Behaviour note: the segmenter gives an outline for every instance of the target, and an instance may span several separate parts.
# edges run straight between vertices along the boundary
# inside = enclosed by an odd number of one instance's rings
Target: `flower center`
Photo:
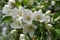
[[[32,30],[33,28],[33,26],[31,25],[29,25],[29,29]]]
[[[21,25],[21,23],[19,22],[15,22],[18,24],[16,25]]]
[[[25,18],[28,20],[30,20],[32,18],[29,16]]]
[[[38,20],[42,18],[41,17],[39,14],[37,17]]]
[[[22,12],[19,12],[18,15],[21,16],[22,16]]]

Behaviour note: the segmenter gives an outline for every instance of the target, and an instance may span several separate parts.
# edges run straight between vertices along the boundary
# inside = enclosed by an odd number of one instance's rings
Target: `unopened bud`
[[[45,26],[47,30],[50,30],[52,27],[52,25],[50,24],[48,24]]]
[[[25,35],[24,34],[20,34],[20,36],[19,40],[25,40]]]
[[[46,15],[48,15],[52,12],[49,10],[48,10],[46,11]]]
[[[54,6],[55,5],[55,1],[51,1],[51,5]]]
[[[12,6],[13,5],[15,4],[15,0],[9,0],[9,2]]]

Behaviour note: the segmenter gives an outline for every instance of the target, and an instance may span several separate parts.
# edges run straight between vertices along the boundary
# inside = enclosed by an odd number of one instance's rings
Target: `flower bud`
[[[51,5],[54,6],[55,5],[55,1],[51,1]]]
[[[46,11],[46,15],[48,15],[52,12],[49,10],[48,10]]]
[[[9,2],[8,3],[12,5],[16,4],[15,3],[15,0],[9,0]]]
[[[15,3],[15,0],[9,0],[10,3]]]
[[[19,40],[25,40],[25,35],[24,34],[20,34],[20,36]]]
[[[52,27],[52,25],[50,24],[48,24],[45,26],[47,30],[50,30]]]

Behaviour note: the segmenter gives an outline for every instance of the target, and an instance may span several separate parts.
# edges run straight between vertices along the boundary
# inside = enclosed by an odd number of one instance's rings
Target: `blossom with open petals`
[[[33,14],[31,10],[27,9],[25,9],[22,14],[23,21],[27,23],[31,24],[33,19]]]
[[[31,24],[24,24],[23,28],[23,32],[24,34],[29,33],[30,37],[33,37],[34,33],[34,31],[37,27],[35,25]]]
[[[9,15],[12,11],[9,6],[10,5],[5,5],[3,8],[2,12],[7,15]]]
[[[11,25],[11,28],[19,29],[22,28],[22,21],[18,19],[14,20],[10,25]]]
[[[40,11],[35,11],[34,14],[34,19],[37,21],[43,22],[44,20],[44,13],[43,15],[42,10],[38,10]]]

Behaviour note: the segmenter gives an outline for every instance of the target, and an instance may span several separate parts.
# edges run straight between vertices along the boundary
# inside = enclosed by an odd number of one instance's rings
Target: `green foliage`
[[[7,16],[3,18],[2,21],[3,22],[9,22],[13,19],[12,18],[11,16]]]

